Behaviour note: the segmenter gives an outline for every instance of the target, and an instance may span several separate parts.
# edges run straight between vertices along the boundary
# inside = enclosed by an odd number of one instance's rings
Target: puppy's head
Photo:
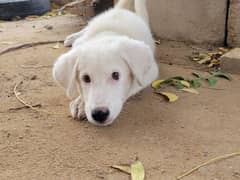
[[[60,57],[56,62],[54,66],[53,73],[55,80],[59,82],[66,90],[68,96],[74,98],[81,96],[84,101],[85,107],[85,111],[88,121],[97,125],[109,125],[114,121],[121,111],[123,105],[127,98],[134,94],[151,83],[156,78],[158,71],[151,49],[143,43],[138,41],[126,39],[105,43],[87,43],[80,47],[76,47]]]

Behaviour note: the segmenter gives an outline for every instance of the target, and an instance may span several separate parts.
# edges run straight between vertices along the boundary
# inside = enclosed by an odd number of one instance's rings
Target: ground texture
[[[142,161],[145,167],[147,180],[172,180],[178,175],[198,164],[219,155],[240,151],[240,76],[233,75],[234,81],[230,82],[221,79],[214,89],[209,89],[207,85],[200,89],[200,95],[195,95],[175,91],[180,97],[179,101],[172,103],[168,103],[161,97],[153,93],[153,89],[149,88],[127,102],[118,120],[112,126],[104,128],[96,127],[85,121],[76,121],[69,116],[68,101],[63,90],[53,82],[50,67],[58,56],[68,50],[61,45],[59,49],[53,49],[51,44],[16,51],[0,56],[0,179],[7,180],[47,179],[94,180],[128,180],[129,176],[110,168],[111,165],[132,163],[137,158]],[[32,21],[24,21],[5,23],[0,23],[0,49],[5,48],[11,44],[44,40],[61,40],[67,35],[80,29],[83,23],[79,18],[72,16],[64,16],[48,19],[40,19]],[[157,55],[161,78],[179,75],[190,76],[193,71],[204,71],[205,69],[196,65],[188,60],[188,56],[199,47],[180,43],[163,41],[159,47]],[[190,180],[235,180],[240,179],[240,158],[236,158],[220,162],[201,169],[185,179]],[[35,112],[30,109],[10,110],[14,108],[23,106],[16,99],[13,92],[14,85],[21,81],[24,83],[18,88],[21,97],[31,104],[42,104],[41,108],[47,112]],[[52,29],[44,25],[52,26]],[[168,90],[175,92],[172,88]],[[47,67],[37,67],[43,65]]]

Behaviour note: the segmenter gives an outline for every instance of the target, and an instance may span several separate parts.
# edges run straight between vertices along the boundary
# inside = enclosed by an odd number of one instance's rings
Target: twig
[[[7,110],[12,111],[21,110],[22,109],[29,108],[29,107],[24,105],[24,106],[14,108],[10,108]],[[37,105],[32,105],[32,107],[40,107],[43,105],[39,104],[35,104]]]
[[[54,65],[37,65],[33,66],[29,65],[21,65],[22,68],[27,68],[25,69],[30,68],[37,68],[35,69],[40,68],[50,68]]]
[[[20,103],[21,103],[27,108],[31,109],[36,112],[42,112],[48,114],[63,115],[58,113],[49,112],[45,110],[36,108],[37,107],[41,107],[41,104],[31,105],[26,102],[21,98],[18,96],[18,94],[17,90],[18,86],[22,84],[24,82],[22,81],[18,83],[17,83],[14,88],[14,92],[15,96]],[[0,113],[2,113],[1,111]]]
[[[188,176],[202,167],[209,165],[216,162],[231,158],[238,156],[240,156],[240,152],[234,152],[236,153],[228,154],[214,158],[206,162],[199,165],[188,171],[182,175],[179,176],[175,178],[175,180],[179,180],[184,178],[184,177]]]
[[[222,91],[226,89],[215,88],[213,87],[208,87],[202,86],[202,88],[213,90],[215,90]]]
[[[60,12],[61,12],[67,8],[72,7],[78,4],[80,4],[86,1],[87,0],[76,0],[72,2],[66,4],[60,8],[55,11]]]
[[[27,103],[22,99],[18,96],[18,94],[17,90],[18,86],[22,84],[23,82],[22,80],[21,82],[15,85],[14,90],[15,97],[16,97],[18,101],[27,107],[31,109],[36,111],[38,109],[36,108],[31,105]]]
[[[23,81],[19,82],[19,83],[15,85],[14,90],[15,97],[16,97],[18,101],[27,107],[37,112],[43,112],[49,114],[51,114],[47,111],[41,110],[27,103],[22,99],[18,96],[18,94],[17,90],[18,86],[22,84],[24,82]]]
[[[40,45],[44,45],[48,44],[59,43],[57,42],[62,43],[65,41],[63,40],[55,40],[53,41],[43,41],[35,42],[25,43],[17,45],[4,49],[1,52],[0,50],[0,55],[2,55],[9,52],[24,48],[28,48]]]

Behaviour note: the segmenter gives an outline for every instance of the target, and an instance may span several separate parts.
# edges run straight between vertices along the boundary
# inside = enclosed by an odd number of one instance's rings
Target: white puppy
[[[158,67],[154,58],[154,49],[155,47],[151,32],[148,25],[148,17],[146,9],[146,4],[145,0],[120,0],[114,8],[92,19],[88,25],[81,31],[67,37],[65,41],[66,46],[73,46],[70,51],[60,56],[54,65],[53,72],[54,79],[62,86],[66,89],[68,97],[75,99],[70,104],[70,109],[71,113],[74,118],[80,118],[86,116],[91,123],[98,125],[108,125],[112,123],[119,114],[125,101],[130,97],[149,85],[153,81],[158,77]],[[131,11],[131,4],[134,4],[134,8],[135,12]]]

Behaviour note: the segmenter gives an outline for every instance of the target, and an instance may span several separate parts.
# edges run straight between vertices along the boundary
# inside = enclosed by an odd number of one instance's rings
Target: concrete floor
[[[116,123],[109,127],[103,128],[96,127],[85,121],[81,122],[73,120],[69,115],[68,106],[68,101],[63,90],[52,81],[51,68],[22,68],[24,66],[52,65],[56,58],[67,49],[62,46],[58,49],[53,49],[51,44],[16,51],[0,56],[0,80],[1,84],[0,99],[0,179],[48,179],[95,180],[100,179],[113,180],[128,180],[129,176],[110,168],[113,164],[127,164],[133,162],[137,157],[145,166],[147,180],[170,180],[198,164],[220,155],[240,151],[240,75],[233,75],[234,81],[229,82],[220,78],[215,89],[209,89],[206,83],[200,90],[200,95],[195,95],[177,91],[170,88],[166,91],[175,92],[180,98],[176,103],[168,103],[161,97],[153,93],[150,87],[135,97],[128,101]],[[72,16],[63,16],[49,19],[39,19],[32,21],[23,21],[4,23],[0,23],[0,49],[4,48],[13,44],[43,40],[61,40],[67,35],[80,29],[83,23],[79,18]],[[208,47],[201,47],[175,42],[162,41],[157,54],[160,71],[160,79],[175,76],[183,76],[190,77],[192,72],[205,73],[206,67],[197,66],[187,58],[193,51],[206,49]],[[236,157],[199,169],[185,180],[235,180],[240,179],[240,158]],[[16,99],[13,93],[14,85],[20,81],[24,82],[19,88],[20,96],[30,103],[35,104],[41,103],[43,109],[50,113],[38,113],[29,109],[13,110],[8,109],[22,106]],[[52,30],[44,29],[45,24],[53,26]]]

